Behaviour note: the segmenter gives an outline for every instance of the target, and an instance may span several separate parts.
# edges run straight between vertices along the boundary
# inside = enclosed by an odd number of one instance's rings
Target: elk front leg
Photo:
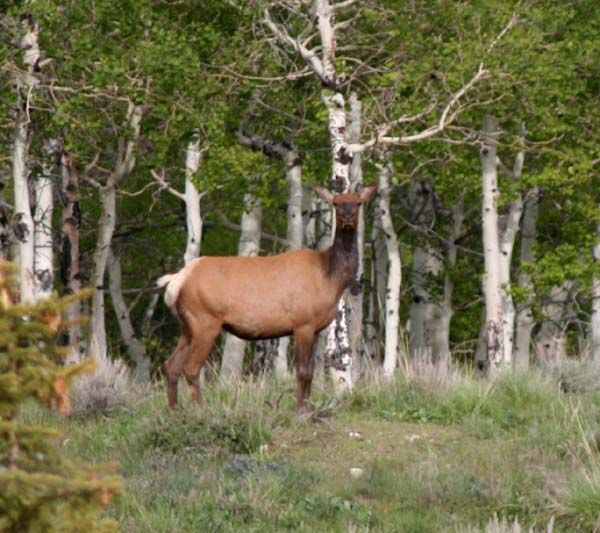
[[[314,330],[311,328],[302,328],[294,331],[295,350],[294,353],[294,361],[296,369],[297,389],[297,402],[296,411],[299,416],[308,413],[307,401],[310,395],[314,369],[314,352],[316,337]]]

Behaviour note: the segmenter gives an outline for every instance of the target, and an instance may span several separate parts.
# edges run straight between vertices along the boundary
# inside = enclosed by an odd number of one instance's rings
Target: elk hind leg
[[[189,348],[190,356],[187,358],[183,367],[183,372],[189,387],[191,396],[194,402],[201,404],[201,398],[199,382],[200,380],[200,371],[205,364],[209,356],[212,347],[221,329],[221,324],[216,321],[205,321],[202,328],[194,330],[201,332],[192,337]]]
[[[177,404],[177,391],[178,381],[183,369],[185,361],[188,357],[189,349],[189,341],[182,335],[179,340],[176,349],[165,363],[163,369],[164,367],[167,385],[167,392],[168,404],[170,408],[174,408]]]

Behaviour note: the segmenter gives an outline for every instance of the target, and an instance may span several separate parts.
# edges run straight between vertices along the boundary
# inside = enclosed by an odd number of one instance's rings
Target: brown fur
[[[318,251],[303,249],[266,257],[204,257],[193,261],[176,274],[162,277],[160,283],[169,283],[165,299],[180,322],[181,336],[177,347],[164,366],[167,379],[169,406],[174,407],[177,402],[177,383],[182,372],[187,380],[194,400],[200,401],[199,374],[220,331],[224,329],[246,340],[264,339],[294,334],[295,343],[294,360],[297,378],[297,411],[304,411],[311,386],[314,367],[313,355],[318,333],[330,324],[336,315],[338,303],[344,290],[354,278],[358,263],[356,235],[360,206],[372,196],[377,186],[372,185],[359,194],[343,194],[335,196],[322,187],[312,186],[319,196],[334,205],[336,212],[336,231],[333,244],[328,250]]]

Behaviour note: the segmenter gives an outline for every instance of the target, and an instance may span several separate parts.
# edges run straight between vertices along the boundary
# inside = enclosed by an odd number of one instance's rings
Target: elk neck
[[[327,274],[331,277],[336,279],[345,287],[353,280],[356,275],[358,268],[358,255],[357,236],[355,228],[343,228],[337,227],[333,242],[330,248],[325,251],[327,259]]]

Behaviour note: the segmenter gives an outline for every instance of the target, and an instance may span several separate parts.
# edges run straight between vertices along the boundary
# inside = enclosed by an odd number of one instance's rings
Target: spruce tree
[[[0,532],[72,532],[117,531],[117,523],[101,516],[103,507],[108,506],[113,495],[121,491],[121,478],[110,473],[114,465],[87,465],[66,458],[59,445],[60,433],[52,428],[28,425],[21,420],[20,412],[24,403],[34,400],[65,415],[70,411],[68,387],[77,375],[89,369],[90,364],[68,365],[62,364],[69,348],[59,345],[60,332],[70,325],[63,321],[64,312],[74,298],[83,298],[85,294],[74,295],[64,298],[53,296],[35,303],[17,303],[15,270],[11,264],[0,261]]]

